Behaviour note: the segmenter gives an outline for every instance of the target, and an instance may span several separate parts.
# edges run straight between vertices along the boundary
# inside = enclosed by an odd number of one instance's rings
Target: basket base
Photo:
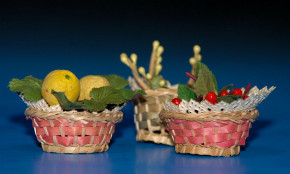
[[[161,135],[162,134],[152,133],[148,132],[150,131],[142,130],[137,130],[136,141],[148,141],[153,142],[157,144],[163,144],[167,145],[174,146],[174,142],[169,134]]]
[[[94,144],[90,146],[59,146],[47,144],[41,143],[41,144],[43,151],[47,152],[62,153],[88,153],[103,152],[108,150],[109,148],[108,144],[98,145]]]
[[[175,151],[178,153],[183,153],[201,155],[218,156],[225,156],[225,157],[237,155],[240,153],[240,146],[237,146],[228,148],[210,147],[205,147],[200,145],[182,144],[176,144],[175,147]]]

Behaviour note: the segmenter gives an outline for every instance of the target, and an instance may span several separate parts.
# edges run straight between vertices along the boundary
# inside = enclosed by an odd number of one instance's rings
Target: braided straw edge
[[[51,120],[51,119],[64,118],[73,121],[80,121],[84,123],[86,122],[85,120],[97,122],[95,121],[110,121],[114,123],[121,122],[123,118],[123,112],[120,111],[116,113],[107,113],[103,112],[99,113],[92,113],[85,111],[81,112],[73,111],[51,111],[49,112],[40,110],[33,108],[27,108],[25,112],[25,115],[33,117],[36,117]]]
[[[82,153],[90,153],[103,152],[108,150],[109,148],[108,144],[98,145],[94,144],[90,146],[56,146],[51,144],[47,144],[41,143],[41,144],[43,151],[47,152],[62,153],[75,153],[73,154]]]
[[[210,147],[206,147],[199,145],[180,144],[176,144],[175,147],[175,151],[178,153],[190,154],[199,155],[219,156],[229,157],[230,156],[238,155],[240,152],[240,146],[236,146],[228,148]]]
[[[136,140],[139,141],[149,141],[153,142],[157,144],[163,144],[167,145],[174,146],[175,143],[174,142],[171,137],[169,133],[164,135],[159,134],[155,133],[150,133],[149,131],[145,130],[137,130]]]
[[[253,122],[258,118],[259,114],[258,110],[257,109],[247,112],[243,112],[223,113],[217,113],[211,112],[199,114],[193,113],[183,113],[170,111],[164,110],[161,111],[159,117],[160,115],[161,120],[163,120],[165,118],[172,118],[181,120],[196,121],[198,122],[211,121],[221,122],[222,124],[222,120],[229,120],[233,122],[238,123],[242,121],[242,119],[247,119],[252,122]]]

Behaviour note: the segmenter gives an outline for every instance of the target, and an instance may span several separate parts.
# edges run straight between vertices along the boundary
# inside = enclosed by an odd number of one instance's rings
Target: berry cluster
[[[246,94],[246,90],[247,90],[247,93],[251,85],[249,84],[243,95],[243,93],[242,90],[238,88],[234,89],[232,89],[231,88],[230,93],[226,90],[221,90],[218,95],[216,93],[212,92],[207,93],[207,94],[204,99],[205,100],[206,100],[214,105],[218,103],[218,102],[217,98],[220,97],[232,95],[237,96],[237,98],[242,98],[244,100],[248,98],[250,96],[245,95]],[[179,105],[181,103],[181,99],[177,98],[175,98],[171,101],[176,105]]]

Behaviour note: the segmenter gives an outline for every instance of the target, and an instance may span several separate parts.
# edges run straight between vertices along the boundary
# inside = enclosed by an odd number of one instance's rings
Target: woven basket
[[[170,111],[162,110],[160,114],[160,118],[167,123],[168,128],[171,135],[174,140],[175,144],[175,149],[177,153],[185,153],[202,155],[219,156],[229,156],[238,155],[240,152],[240,145],[245,145],[245,141],[249,134],[249,130],[251,127],[251,123],[256,120],[259,114],[257,110],[253,110],[249,112],[221,113],[215,113],[209,112],[200,114],[192,113],[181,113]]]
[[[39,142],[41,143],[43,151],[49,152],[62,153],[90,153],[107,151],[109,147],[108,145],[114,132],[116,123],[122,120],[123,114],[121,111],[114,113],[95,113],[83,112],[71,111],[67,112],[59,111],[43,111],[38,109],[32,108],[28,108],[25,112],[27,119],[31,119],[34,127],[35,133]]]
[[[160,88],[153,90],[145,90],[146,95],[139,97],[134,100],[134,120],[136,127],[137,132],[136,139],[138,141],[150,141],[158,144],[175,145],[171,137],[166,129],[165,123],[160,122],[159,114],[163,107],[163,102],[166,100],[171,100],[177,96],[177,90],[171,89]]]

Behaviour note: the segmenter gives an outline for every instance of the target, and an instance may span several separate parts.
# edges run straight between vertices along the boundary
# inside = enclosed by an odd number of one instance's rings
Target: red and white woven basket
[[[31,119],[34,127],[35,133],[39,142],[41,143],[43,151],[49,152],[62,153],[90,153],[107,151],[109,147],[110,140],[115,130],[115,123],[122,121],[123,113],[120,111],[112,113],[104,113],[106,112],[98,113],[81,112],[73,111],[66,112],[62,111],[44,111],[34,108],[28,108],[25,113],[27,119]]]
[[[211,112],[199,114],[193,113],[181,113],[170,111],[162,110],[160,114],[160,118],[167,123],[168,129],[175,143],[175,149],[177,153],[185,153],[202,155],[221,156],[229,156],[238,155],[240,152],[240,146],[245,145],[245,141],[249,134],[249,130],[251,127],[251,122],[257,119],[259,114],[257,110],[253,110],[248,112],[222,113],[211,113]]]

